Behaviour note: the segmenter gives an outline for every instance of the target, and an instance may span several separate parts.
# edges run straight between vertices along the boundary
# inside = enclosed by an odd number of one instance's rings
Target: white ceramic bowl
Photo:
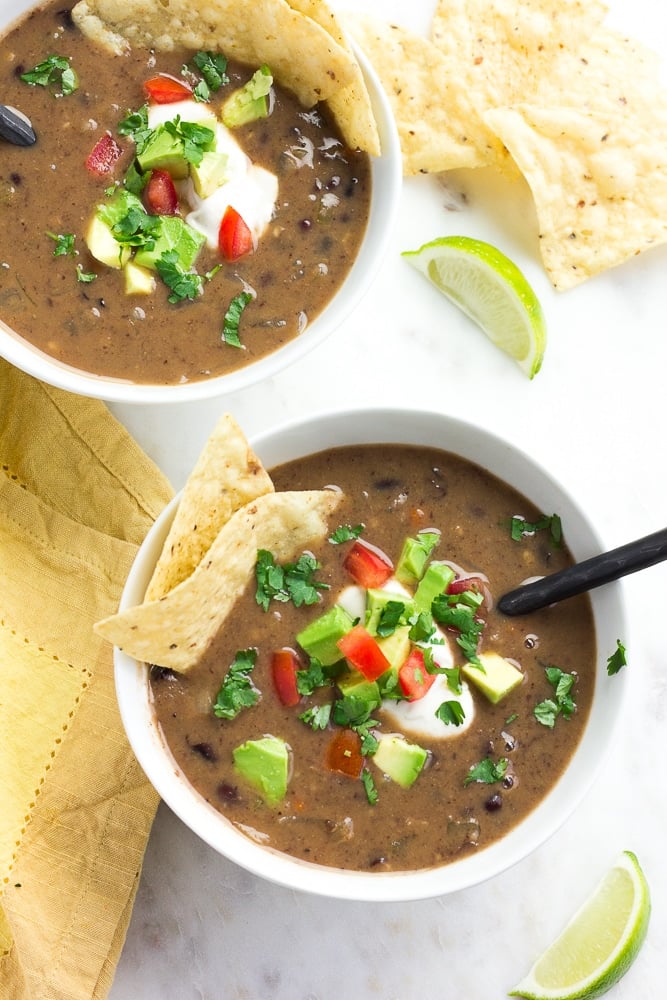
[[[610,584],[591,593],[596,629],[598,656],[595,691],[589,722],[570,765],[546,799],[502,840],[462,860],[438,868],[402,873],[361,873],[322,867],[291,858],[251,841],[198,795],[179,771],[156,726],[150,700],[147,668],[115,650],[115,678],[120,711],[129,740],[144,771],[165,802],[199,836],[221,854],[258,875],[285,886],[332,897],[372,901],[417,899],[448,893],[481,882],[520,861],[556,831],[584,796],[603,760],[621,712],[626,682],[624,673],[609,678],[605,661],[615,648],[617,636],[625,632],[619,584]],[[337,445],[367,443],[408,443],[439,447],[472,460],[514,486],[542,510],[557,511],[563,519],[568,545],[577,561],[601,552],[603,547],[591,523],[562,486],[528,456],[489,433],[455,419],[433,413],[392,409],[351,411],[317,416],[281,427],[254,439],[251,443],[267,467]],[[140,550],[122,595],[122,608],[140,603],[178,500],[173,501],[157,521]]]
[[[205,380],[170,386],[142,384],[93,375],[62,364],[34,347],[0,320],[0,355],[19,368],[47,383],[77,393],[110,401],[142,404],[184,402],[214,397],[238,391],[273,376],[309,352],[337,329],[358,303],[369,287],[382,261],[397,213],[402,181],[401,151],[394,119],[385,94],[367,60],[357,51],[371,99],[381,139],[382,156],[372,159],[372,195],[368,225],[357,259],[343,284],[325,310],[298,336],[274,352],[239,370]],[[25,11],[35,6],[34,0],[0,0],[0,36]]]

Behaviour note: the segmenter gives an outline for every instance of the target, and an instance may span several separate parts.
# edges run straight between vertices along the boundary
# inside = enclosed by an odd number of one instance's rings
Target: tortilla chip
[[[329,516],[339,504],[342,495],[332,490],[270,493],[258,498],[234,513],[218,534],[207,554],[191,575],[160,600],[141,604],[103,620],[94,626],[96,633],[139,661],[158,665],[178,671],[186,671],[197,662],[231,611],[253,576],[258,549],[268,549],[280,563],[294,558],[326,534]]]
[[[178,508],[146,592],[145,601],[156,600],[162,597],[191,574],[204,556],[222,527],[236,510],[260,496],[273,491],[274,487],[270,477],[250,447],[244,435],[231,415],[224,414],[209,438],[184,488]]]
[[[466,116],[460,112],[458,81],[444,55],[428,40],[406,29],[372,16],[348,13],[343,16],[344,25],[370,59],[389,99],[397,124],[403,159],[404,175],[435,172],[464,167],[476,167],[507,159],[502,144],[476,116]]]
[[[566,289],[645,250],[667,241],[667,141],[664,131],[657,130],[628,115],[580,110],[572,107],[552,108],[521,105],[510,108],[498,108],[487,112],[485,120],[504,141],[531,187],[540,226],[540,249],[545,267],[556,289]]]
[[[73,19],[83,33],[116,54],[123,55],[132,45],[169,51],[179,44],[194,50],[220,51],[228,57],[255,66],[268,63],[276,80],[291,90],[305,107],[311,107],[319,101],[328,99],[346,141],[372,153],[379,153],[379,142],[370,103],[357,62],[339,30],[334,27],[333,15],[323,3],[279,0],[122,0],[81,0],[72,11]]]
[[[335,14],[323,0],[287,0],[291,8],[298,11],[318,24],[328,32],[335,42],[347,51],[354,65],[353,78],[349,84],[333,93],[328,100],[329,107],[340,128],[346,143],[351,148],[363,149],[371,155],[377,156],[381,155],[381,144],[370,98],[360,66]]]

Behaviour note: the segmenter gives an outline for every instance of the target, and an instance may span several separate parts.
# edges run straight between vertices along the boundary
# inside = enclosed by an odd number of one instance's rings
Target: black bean
[[[486,800],[485,805],[486,810],[490,812],[494,812],[499,810],[502,806],[503,802],[502,795],[499,793],[495,793]]]

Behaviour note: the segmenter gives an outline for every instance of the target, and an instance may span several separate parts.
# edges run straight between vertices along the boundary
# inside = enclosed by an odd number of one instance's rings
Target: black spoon
[[[13,108],[0,104],[0,136],[13,144],[26,147],[36,143],[36,134],[28,118]]]
[[[667,559],[667,527],[652,534],[576,564],[566,569],[523,585],[503,595],[498,601],[496,606],[503,613],[510,616],[528,613],[597,587]]]

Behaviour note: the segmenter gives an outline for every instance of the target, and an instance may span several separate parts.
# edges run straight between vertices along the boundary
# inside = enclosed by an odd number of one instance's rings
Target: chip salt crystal
[[[205,236],[209,249],[217,249],[220,224],[227,207],[231,205],[241,216],[251,232],[256,246],[272,218],[278,194],[278,180],[276,175],[253,163],[226,127],[213,116],[209,106],[189,100],[166,105],[150,105],[148,112],[148,124],[153,129],[160,125],[178,118],[183,122],[197,123],[212,128],[216,135],[215,150],[227,156],[226,181],[205,199],[196,194],[191,178],[183,183],[182,194],[191,209],[184,219],[189,225]]]

